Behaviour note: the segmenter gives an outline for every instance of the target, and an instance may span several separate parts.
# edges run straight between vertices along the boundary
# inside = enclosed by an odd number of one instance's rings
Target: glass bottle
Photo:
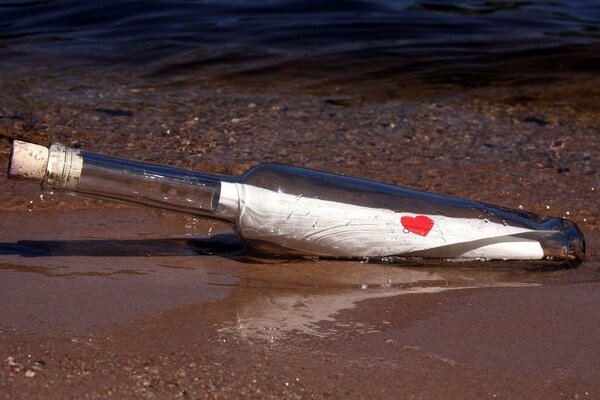
[[[14,141],[8,177],[40,182],[45,191],[61,192],[158,208],[226,222],[230,224],[249,247],[262,253],[343,258],[372,258],[393,260],[397,257],[450,259],[539,260],[559,262],[582,260],[585,252],[584,237],[576,224],[569,220],[499,207],[472,201],[292,166],[272,163],[258,165],[239,177],[204,173],[147,163],[108,157],[71,148],[56,143],[47,148],[33,144]]]

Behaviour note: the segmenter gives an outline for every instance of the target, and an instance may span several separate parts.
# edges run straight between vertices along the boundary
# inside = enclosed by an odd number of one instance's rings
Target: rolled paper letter
[[[555,233],[551,231],[537,231],[525,228],[515,227],[480,219],[454,218],[441,215],[418,215],[377,208],[373,208],[280,193],[245,184],[222,182],[218,212],[237,216],[235,222],[241,235],[246,239],[268,241],[301,254],[334,257],[344,257],[350,254],[356,257],[384,257],[417,253],[426,257],[429,251],[434,254],[442,248],[453,246],[454,250],[443,257],[504,259],[542,259],[544,253],[538,238]]]

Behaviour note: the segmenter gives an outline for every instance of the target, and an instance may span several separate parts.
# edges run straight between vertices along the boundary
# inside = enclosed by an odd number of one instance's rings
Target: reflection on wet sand
[[[299,287],[294,290],[242,290],[237,303],[237,317],[234,325],[223,328],[224,332],[232,333],[247,339],[266,340],[273,343],[281,339],[288,339],[298,334],[308,335],[321,338],[335,336],[339,328],[344,330],[351,329],[355,334],[376,333],[378,329],[360,321],[353,321],[349,324],[335,324],[333,328],[320,326],[321,322],[336,322],[336,316],[342,311],[355,308],[359,302],[364,300],[405,295],[430,294],[451,290],[486,288],[539,286],[539,283],[527,283],[480,280],[477,276],[471,277],[463,270],[464,276],[460,277],[429,272],[424,266],[425,271],[417,271],[396,267],[383,267],[387,282],[373,285],[363,283],[362,275],[370,271],[371,280],[377,280],[377,269],[370,265],[354,271],[349,271],[340,265],[339,274],[345,275],[343,281],[347,284],[355,277],[356,287],[347,289],[347,285],[311,292]],[[323,278],[316,275],[316,280]]]

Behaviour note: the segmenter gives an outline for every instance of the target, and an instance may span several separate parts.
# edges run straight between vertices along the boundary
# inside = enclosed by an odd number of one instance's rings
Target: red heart
[[[419,215],[420,216],[413,217],[403,216],[400,220],[402,225],[409,231],[415,234],[422,236],[427,236],[434,224],[433,220],[427,216]]]

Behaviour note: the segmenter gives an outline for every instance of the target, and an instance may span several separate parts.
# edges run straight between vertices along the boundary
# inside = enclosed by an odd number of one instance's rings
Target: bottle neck
[[[124,160],[81,151],[58,144],[53,144],[50,148],[46,175],[42,183],[44,190],[66,192],[96,198],[152,207],[199,216],[231,221],[233,217],[218,211],[220,189],[222,181],[236,181],[231,177],[202,173],[148,163]]]

